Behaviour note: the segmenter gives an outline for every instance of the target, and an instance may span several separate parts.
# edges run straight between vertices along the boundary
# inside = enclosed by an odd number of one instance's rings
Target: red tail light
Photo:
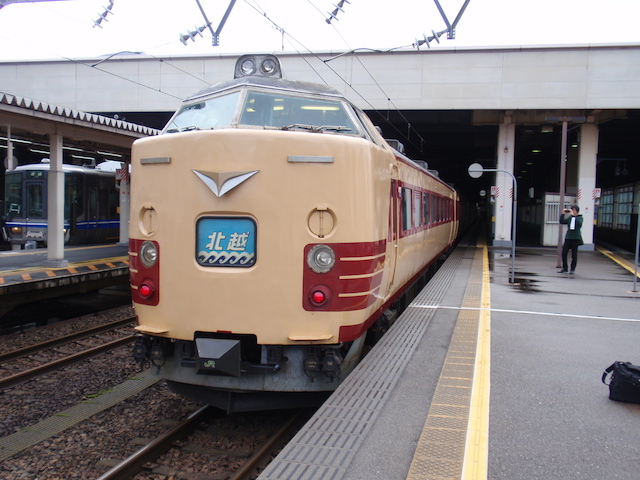
[[[331,302],[332,294],[331,289],[325,285],[317,285],[312,288],[309,293],[308,300],[309,298],[309,304],[314,308],[321,308],[327,306]]]
[[[155,288],[151,285],[145,283],[145,284],[140,285],[138,290],[141,296],[145,297],[146,298],[150,298],[155,292]]]

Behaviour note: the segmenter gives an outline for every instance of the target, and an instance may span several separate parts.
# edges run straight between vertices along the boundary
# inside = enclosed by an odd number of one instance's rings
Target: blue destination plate
[[[204,217],[197,221],[196,232],[197,243],[196,248],[196,259],[198,264],[207,267],[252,267],[256,261],[256,224],[252,219],[246,218],[212,217]]]

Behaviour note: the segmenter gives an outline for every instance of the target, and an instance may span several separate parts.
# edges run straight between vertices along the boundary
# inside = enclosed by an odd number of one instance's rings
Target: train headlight
[[[320,244],[321,245],[315,245],[309,252],[307,256],[307,263],[310,269],[316,273],[326,273],[333,269],[335,265],[335,253],[329,246]]]
[[[252,59],[245,59],[240,66],[240,71],[242,75],[247,76],[255,74],[256,70],[256,65],[254,60]]]
[[[140,248],[139,257],[141,262],[145,267],[150,268],[154,266],[157,261],[158,257],[158,252],[156,247],[154,243],[150,241],[146,241],[142,243]]]
[[[278,58],[272,55],[242,55],[236,63],[234,78],[239,78],[247,76],[256,75],[275,78],[282,78],[282,71]]]
[[[10,229],[10,233],[14,235],[18,235],[22,234],[22,227],[11,227]]]
[[[277,71],[279,67],[278,63],[272,58],[265,58],[260,65],[260,70],[262,74],[266,76],[270,76],[274,75]]]

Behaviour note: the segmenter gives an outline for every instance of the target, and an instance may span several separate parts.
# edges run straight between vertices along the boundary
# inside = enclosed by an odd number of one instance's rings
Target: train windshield
[[[22,214],[22,174],[18,173],[6,173],[6,179],[5,183],[6,189],[6,200],[5,204],[6,208],[5,214],[9,217],[18,216]]]
[[[304,96],[285,95],[278,93],[267,93],[250,91],[247,95],[239,121],[240,125],[272,127],[288,130],[299,130],[340,133],[354,135],[359,135],[360,133],[341,102],[327,99],[320,99]]]
[[[240,94],[240,91],[220,96],[182,107],[165,128],[165,133],[171,133],[195,130],[222,128],[231,126]]]
[[[6,214],[8,218],[14,218],[18,217],[29,218],[46,218],[46,179],[45,172],[41,171],[28,171],[23,174],[23,172],[7,173],[5,182],[6,190]]]
[[[246,90],[244,96],[242,90],[201,100],[182,107],[174,116],[165,128],[164,133],[170,133],[231,127],[236,126],[249,126],[276,129],[336,133],[351,135],[364,135],[355,116],[350,115],[344,103],[338,100],[313,97],[308,95],[296,95],[262,91]]]

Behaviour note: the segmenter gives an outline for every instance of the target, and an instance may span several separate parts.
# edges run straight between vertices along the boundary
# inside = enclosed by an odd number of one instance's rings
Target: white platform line
[[[490,308],[492,309],[487,309],[492,313],[503,313],[522,314],[544,316],[566,317],[575,318],[586,319],[603,320],[640,323],[640,319],[623,318],[587,315],[546,312],[540,312],[519,310],[499,309]],[[421,305],[413,303],[408,308],[440,309],[457,310],[486,310],[481,308],[438,305]]]

